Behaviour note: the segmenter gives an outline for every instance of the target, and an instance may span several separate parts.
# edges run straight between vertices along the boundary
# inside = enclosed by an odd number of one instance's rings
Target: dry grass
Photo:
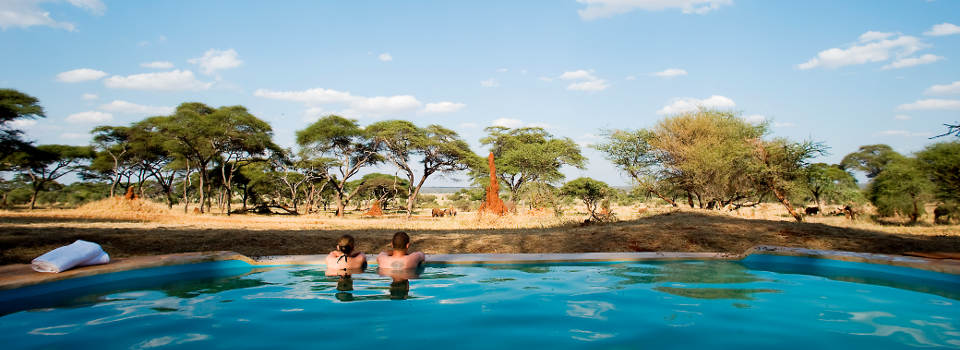
[[[109,199],[75,209],[24,211],[0,211],[0,264],[24,263],[50,249],[80,239],[98,242],[115,257],[215,250],[230,250],[250,255],[307,254],[325,253],[333,248],[335,238],[346,232],[356,236],[363,250],[373,253],[386,248],[393,231],[404,230],[412,234],[415,247],[429,253],[522,253],[620,251],[711,251],[739,253],[754,245],[762,244],[884,253],[902,253],[910,251],[960,251],[960,225],[938,226],[927,223],[911,226],[876,224],[866,220],[851,221],[840,217],[809,216],[806,223],[795,223],[779,206],[769,205],[732,212],[722,212],[684,209],[623,207],[614,210],[621,222],[581,227],[578,223],[587,217],[586,213],[569,210],[561,220],[548,212],[521,209],[520,213],[501,217],[462,212],[456,217],[431,218],[428,211],[408,219],[403,215],[389,215],[379,218],[362,217],[359,212],[342,219],[328,214],[290,216],[184,214],[182,207],[169,210],[163,205],[150,202]]]

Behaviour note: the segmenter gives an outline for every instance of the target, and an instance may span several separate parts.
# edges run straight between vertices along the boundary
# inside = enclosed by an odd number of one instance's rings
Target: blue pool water
[[[132,271],[77,279],[0,292],[0,342],[5,349],[22,348],[142,349],[153,348],[354,348],[376,346],[403,348],[437,347],[499,349],[530,347],[538,349],[597,348],[618,349],[775,347],[779,349],[833,349],[960,348],[960,281],[957,276],[905,268],[794,257],[752,256],[742,261],[704,261],[636,263],[464,266],[427,266],[416,280],[379,276],[375,267],[346,279],[326,275],[321,268],[307,266],[253,267],[241,262],[223,262]]]

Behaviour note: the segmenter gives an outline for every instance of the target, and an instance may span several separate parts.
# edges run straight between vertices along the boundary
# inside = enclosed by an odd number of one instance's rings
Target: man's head
[[[392,245],[394,250],[406,251],[409,247],[410,239],[406,232],[400,231],[394,234],[392,241]]]

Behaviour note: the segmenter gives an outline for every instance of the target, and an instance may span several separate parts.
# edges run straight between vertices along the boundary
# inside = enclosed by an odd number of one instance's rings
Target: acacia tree
[[[849,173],[845,171],[838,165],[832,165],[824,163],[814,163],[806,167],[804,176],[801,180],[805,188],[809,191],[818,207],[822,205],[821,199],[835,200],[841,198],[846,193],[857,188],[856,179]]]
[[[891,216],[897,213],[908,216],[912,224],[916,223],[924,211],[924,204],[929,198],[934,187],[922,170],[916,159],[912,158],[901,157],[885,164],[884,169],[877,174],[868,189],[868,197],[877,209],[878,214],[882,216]]]
[[[356,120],[348,119],[335,115],[330,115],[320,119],[304,129],[297,131],[297,144],[309,155],[334,159],[334,166],[338,173],[338,177],[331,177],[336,192],[337,216],[343,216],[345,207],[358,191],[347,188],[347,183],[362,167],[376,164],[382,161],[382,157],[379,153],[380,145],[368,132],[359,126]]]
[[[209,175],[207,170],[213,161],[220,155],[220,150],[211,142],[212,136],[220,132],[215,123],[210,123],[208,116],[214,113],[215,109],[204,104],[196,102],[189,102],[179,105],[172,116],[156,118],[158,131],[167,137],[164,147],[183,158],[187,161],[189,167],[196,169],[199,175],[199,186],[198,190],[200,207],[201,212],[209,211]]]
[[[822,144],[808,141],[796,143],[781,139],[775,139],[771,141],[765,141],[760,138],[753,140],[755,163],[748,169],[747,176],[752,179],[760,186],[771,191],[777,199],[797,222],[803,222],[803,214],[795,210],[787,198],[787,187],[792,183],[804,177],[804,170],[808,164],[808,160],[814,157],[825,153],[825,148]]]
[[[177,140],[164,133],[162,129],[167,117],[150,117],[135,123],[128,129],[129,154],[130,160],[139,169],[155,179],[166,197],[168,208],[172,208],[174,204],[174,182],[177,175],[186,165],[186,159],[176,154],[175,149],[168,146],[175,145]],[[190,174],[185,171],[184,182]],[[183,199],[186,201],[186,194]]]
[[[211,131],[208,136],[213,149],[218,153],[217,159],[220,164],[222,187],[225,197],[227,215],[230,216],[233,188],[232,180],[240,168],[253,162],[264,161],[261,157],[266,154],[268,150],[276,150],[280,148],[272,142],[273,131],[269,124],[251,114],[243,106],[228,106],[222,107],[205,117],[203,125],[209,127],[205,129]]]
[[[115,196],[115,189],[124,176],[128,176],[133,165],[130,161],[130,128],[118,126],[100,126],[92,129],[94,149],[99,151],[90,168],[98,169],[102,172],[107,173],[111,181],[110,192],[111,197]],[[109,163],[109,167],[105,166]]]
[[[648,141],[654,137],[654,132],[644,129],[637,130],[614,130],[605,132],[606,141],[592,146],[596,149],[604,153],[606,158],[622,171],[626,172],[645,192],[652,193],[677,208],[677,203],[660,192],[655,186],[660,173],[662,160],[658,156],[656,151]]]
[[[380,121],[370,125],[366,128],[376,142],[382,145],[385,152],[385,158],[389,160],[405,174],[409,184],[416,184],[411,186],[406,186],[407,192],[407,199],[406,208],[408,217],[412,215],[418,195],[427,178],[435,173],[447,173],[469,169],[470,159],[477,157],[469,149],[468,144],[460,138],[456,132],[438,125],[431,125],[425,128],[419,128],[409,121],[399,120]],[[422,169],[418,180],[412,159],[418,159]]]
[[[687,193],[687,202],[693,208],[695,197],[701,208],[719,209],[727,205],[738,207],[748,205],[740,202],[753,198],[757,199],[752,205],[756,204],[765,191],[766,187],[759,187],[744,174],[744,169],[750,168],[755,161],[753,147],[749,141],[762,138],[767,132],[767,124],[753,125],[746,122],[733,113],[706,109],[700,109],[695,111],[670,116],[659,121],[652,130],[653,135],[649,139],[650,146],[655,149],[662,165],[662,176],[677,188]]]
[[[10,89],[0,89],[0,160],[15,152],[22,151],[31,151],[32,147],[31,143],[22,139],[22,131],[11,126],[10,123],[17,120],[42,118],[45,117],[44,110],[39,104],[39,100],[34,97],[16,90]]]
[[[951,142],[943,142],[929,145],[923,150],[916,154],[919,164],[936,186],[936,197],[943,202],[960,202],[960,141],[953,141]]]
[[[42,145],[30,152],[16,152],[8,156],[8,162],[12,165],[12,169],[25,178],[29,179],[32,190],[30,201],[30,210],[34,209],[39,192],[65,175],[82,169],[86,163],[96,155],[92,147],[84,146],[54,145]]]
[[[489,135],[480,140],[482,145],[490,146],[490,150],[494,155],[498,179],[509,188],[513,200],[518,200],[520,188],[525,184],[531,182],[553,183],[561,180],[565,177],[560,171],[561,167],[565,165],[583,169],[586,160],[581,154],[579,146],[570,138],[555,138],[541,127],[528,127],[512,129],[499,126],[485,128]],[[483,165],[475,166],[474,170],[478,175],[484,173],[483,162],[477,162]]]
[[[276,178],[286,187],[289,192],[294,212],[299,213],[298,205],[300,192],[303,192],[303,185],[311,184],[311,191],[307,195],[307,200],[312,201],[311,195],[317,191],[315,184],[320,183],[319,191],[322,192],[328,181],[319,181],[328,179],[327,169],[331,166],[331,160],[326,158],[311,158],[307,153],[294,154],[292,150],[287,149],[273,152],[269,160],[269,164]]]
[[[848,171],[853,170],[865,172],[867,177],[872,179],[880,173],[889,162],[896,160],[902,160],[904,157],[893,150],[890,146],[883,144],[876,144],[874,145],[867,145],[859,147],[858,151],[849,154],[844,157],[840,164],[841,168]]]
[[[590,215],[590,220],[603,221],[596,213],[600,202],[610,194],[611,189],[606,183],[586,177],[581,177],[566,183],[561,188],[561,192],[566,195],[578,198],[584,203]]]

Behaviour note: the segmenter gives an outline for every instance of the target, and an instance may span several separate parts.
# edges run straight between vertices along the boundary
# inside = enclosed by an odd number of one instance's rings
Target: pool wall
[[[756,246],[741,254],[719,253],[659,252],[622,253],[562,253],[540,254],[436,254],[427,256],[427,264],[432,266],[455,265],[540,264],[549,263],[602,263],[685,260],[727,260],[742,261],[747,264],[759,264],[769,267],[776,264],[775,256],[791,256],[838,261],[897,266],[899,269],[884,269],[884,274],[894,270],[898,275],[909,276],[918,271],[942,273],[954,282],[960,279],[960,261],[948,259],[931,259],[905,256],[770,246]],[[324,265],[326,255],[295,255],[250,257],[234,252],[201,252],[116,259],[109,264],[79,268],[56,274],[50,273],[40,273],[32,271],[29,264],[19,264],[0,266],[0,290],[22,288],[35,289],[39,293],[47,293],[41,285],[48,282],[59,281],[103,274],[161,267],[204,263],[227,262],[226,264],[210,264],[209,266],[251,267],[259,266],[308,265]],[[192,273],[193,269],[182,269],[181,273]],[[179,268],[163,272],[176,274]],[[376,266],[375,260],[369,264]]]

